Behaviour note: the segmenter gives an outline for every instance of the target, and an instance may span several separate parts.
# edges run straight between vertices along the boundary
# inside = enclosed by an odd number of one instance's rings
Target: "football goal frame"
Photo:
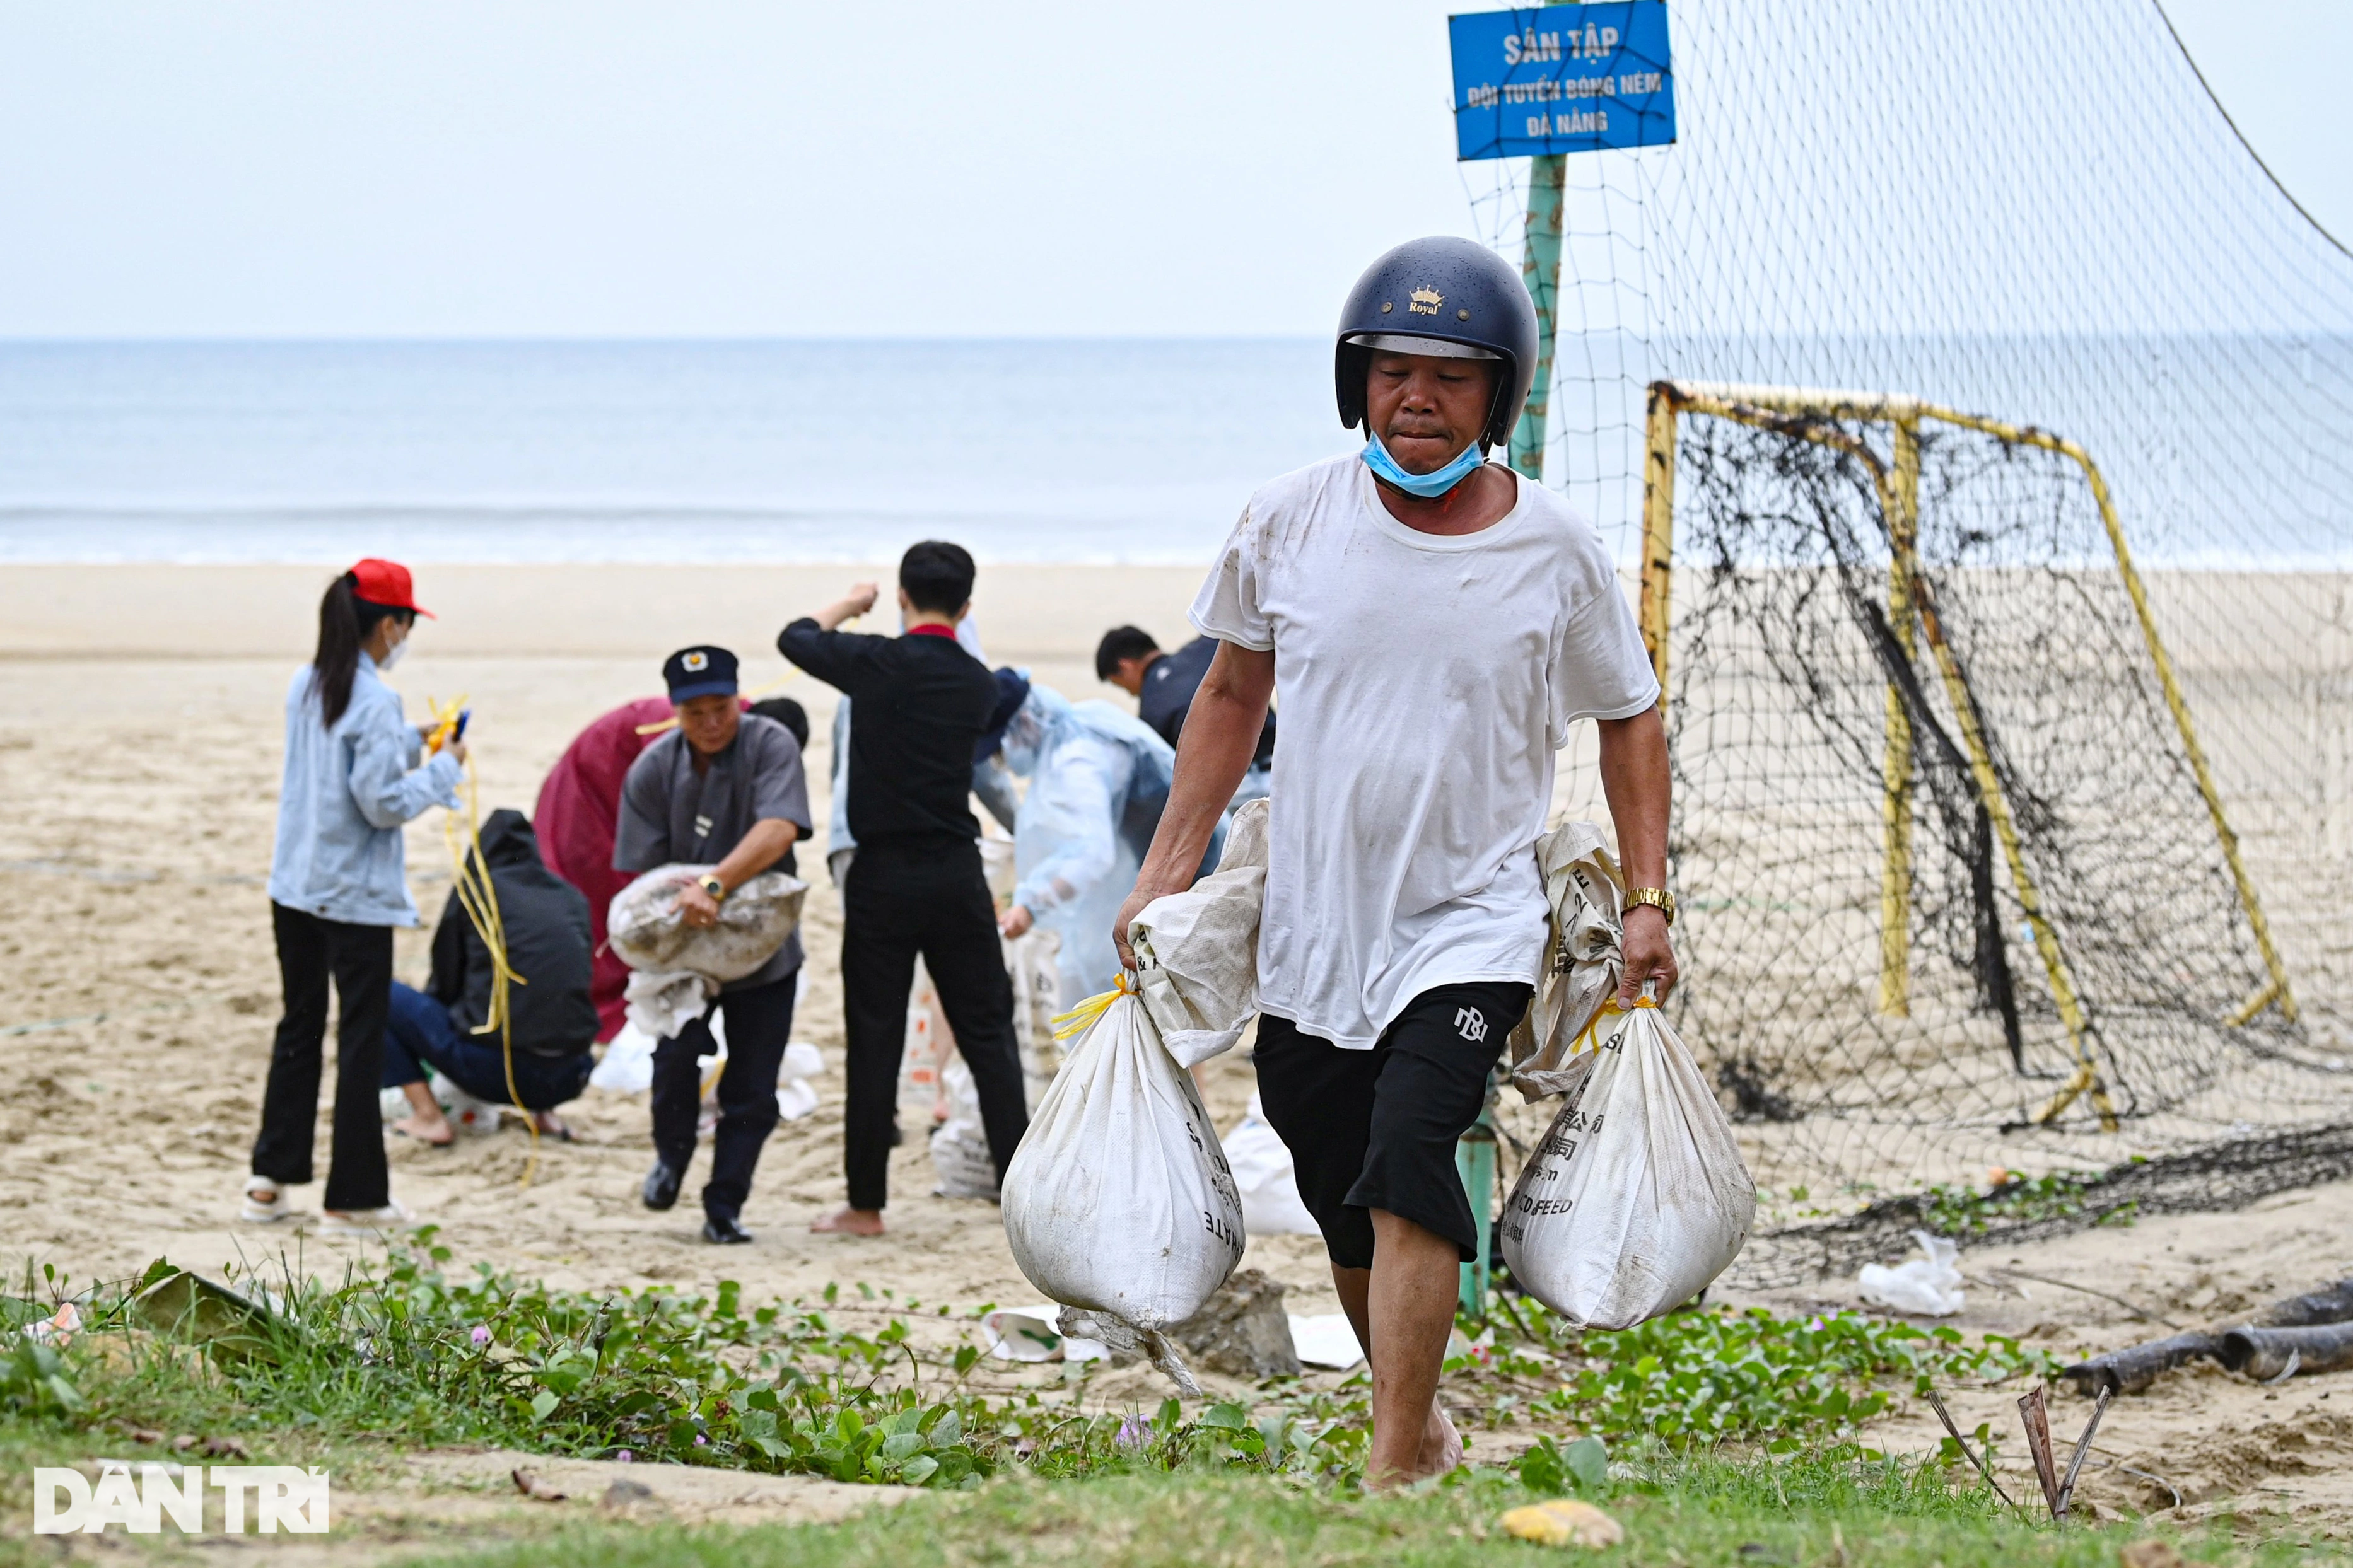
[[[1906,661],[1926,643],[1953,713],[1977,795],[1996,837],[2068,1038],[2074,1071],[2032,1120],[2049,1124],[2079,1098],[2088,1096],[2105,1131],[2117,1130],[2116,1108],[2100,1074],[2086,1016],[2064,945],[2029,868],[1978,704],[1938,616],[1935,591],[1918,559],[1922,425],[1944,425],[2061,455],[2079,468],[2097,510],[2152,666],[2267,973],[2224,1024],[2239,1028],[2274,1005],[2290,1024],[2298,1016],[2295,997],[2104,477],[2083,446],[2048,431],[1960,412],[1905,395],[1672,380],[1652,383],[1648,395],[1639,617],[1641,628],[1667,708],[1678,422],[1690,416],[1726,420],[1840,451],[1870,472],[1889,549],[1886,618]],[[1882,837],[1877,1006],[1883,1015],[1905,1017],[1910,1011],[1910,920],[1913,900],[1914,736],[1905,697],[1891,679],[1887,688],[1881,792]],[[1887,426],[1886,457],[1848,426]]]

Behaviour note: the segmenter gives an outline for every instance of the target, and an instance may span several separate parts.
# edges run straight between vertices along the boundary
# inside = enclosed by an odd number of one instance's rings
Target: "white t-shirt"
[[[1522,480],[1514,510],[1475,535],[1444,537],[1414,531],[1388,514],[1363,462],[1351,455],[1283,475],[1255,493],[1191,610],[1205,635],[1275,655],[1281,715],[1259,958],[1261,1007],[1345,1048],[1366,1049],[1416,995],[1440,985],[1481,981],[1535,982],[1543,950],[1545,906],[1534,848],[1550,804],[1556,757],[1576,720],[1628,718],[1657,703],[1660,688],[1599,531],[1555,493]]]

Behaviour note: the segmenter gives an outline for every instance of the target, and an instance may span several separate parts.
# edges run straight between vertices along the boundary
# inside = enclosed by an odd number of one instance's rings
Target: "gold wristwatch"
[[[1625,900],[1627,907],[1650,906],[1660,910],[1671,928],[1676,921],[1677,904],[1672,893],[1663,888],[1636,888],[1627,890]]]
[[[701,877],[697,885],[715,902],[723,903],[728,895],[728,889],[723,880],[716,874]]]

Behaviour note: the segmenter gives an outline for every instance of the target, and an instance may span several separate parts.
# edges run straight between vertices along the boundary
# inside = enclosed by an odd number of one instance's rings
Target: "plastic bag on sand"
[[[1947,1317],[1964,1310],[1963,1275],[1957,1267],[1957,1247],[1955,1242],[1915,1229],[1910,1233],[1924,1255],[1892,1268],[1873,1263],[1862,1268],[1859,1282],[1861,1296],[1867,1302],[1908,1314]]]
[[[1630,1015],[1604,1014],[1623,1025],[1577,1065],[1581,1077],[1514,1185],[1503,1218],[1503,1253],[1514,1279],[1575,1326],[1620,1330],[1657,1316],[1694,1297],[1737,1257],[1754,1216],[1755,1191],[1725,1114],[1682,1042],[1653,1003],[1644,1000]]]
[[[1279,1135],[1265,1121],[1260,1095],[1253,1091],[1245,1118],[1223,1139],[1223,1148],[1240,1194],[1246,1235],[1319,1234],[1319,1227],[1299,1194],[1293,1155]]]
[[[711,872],[712,867],[672,864],[644,873],[615,897],[608,910],[608,938],[612,952],[632,969],[661,973],[688,971],[722,984],[753,974],[772,958],[797,927],[807,884],[781,871],[765,871],[734,889],[721,906],[716,927],[689,928],[678,911],[678,894],[693,880]]]
[[[1192,1316],[1224,1281],[1242,1255],[1244,1237],[1240,1201],[1216,1134],[1188,1075],[1170,1058],[1140,999],[1124,991],[1113,993],[1075,1047],[1032,1120],[1003,1185],[1003,1219],[1014,1259],[1033,1286],[1068,1309],[1059,1323],[1063,1333],[1144,1351],[1189,1394],[1198,1389],[1163,1331]]]
[[[947,1121],[934,1128],[929,1141],[935,1179],[933,1195],[954,1198],[997,1198],[998,1184],[972,1076],[960,1056],[953,1057],[942,1073],[949,1113]]]
[[[1148,904],[1131,922],[1130,940],[1137,959],[1137,980],[1143,998],[1172,1058],[1187,1068],[1233,1047],[1258,1009],[1256,952],[1268,858],[1268,801],[1249,802],[1236,812],[1218,869],[1185,892],[1166,896]]]

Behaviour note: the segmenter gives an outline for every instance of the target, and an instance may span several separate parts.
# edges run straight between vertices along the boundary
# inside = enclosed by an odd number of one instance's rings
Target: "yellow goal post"
[[[2081,445],[2044,430],[1963,413],[1909,395],[1696,381],[1659,381],[1648,388],[1640,625],[1666,703],[1678,420],[1687,415],[1729,420],[1843,451],[1872,472],[1890,548],[1888,619],[1907,658],[1926,639],[1951,704],[1981,804],[1996,833],[2077,1063],[2075,1073],[2034,1119],[2048,1123],[2081,1095],[2089,1094],[2107,1131],[2117,1121],[2094,1062],[2083,1006],[2061,942],[2030,873],[1975,701],[1942,630],[1932,588],[1917,562],[1921,424],[1931,422],[1982,433],[2008,445],[2032,447],[2062,455],[2080,468],[2096,507],[2159,683],[2268,975],[2226,1022],[2235,1028],[2275,1005],[2291,1023],[2297,1017],[2294,995],[2104,478]],[[1883,779],[1883,852],[1878,1005],[1889,1016],[1908,1015],[1913,795],[1911,723],[1900,694],[1891,683],[1887,692]],[[1845,427],[1858,423],[1890,426],[1887,457]]]

